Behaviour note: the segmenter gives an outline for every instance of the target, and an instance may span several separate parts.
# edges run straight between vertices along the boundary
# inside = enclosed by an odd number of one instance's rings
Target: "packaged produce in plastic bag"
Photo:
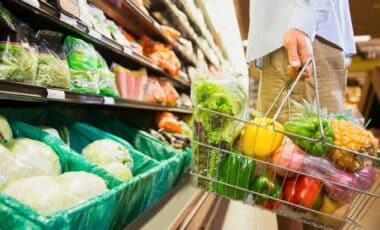
[[[177,39],[181,37],[181,33],[175,29],[171,27],[163,25],[161,25],[161,29],[163,30],[165,34],[173,39]]]
[[[35,81],[37,85],[44,86],[61,88],[65,89],[69,89],[70,83],[70,73],[67,64],[66,60],[62,60],[50,47],[49,43],[41,39],[38,43],[38,62],[37,75]]]
[[[191,107],[192,105],[192,103],[190,97],[187,95],[182,93],[180,96],[178,104],[182,106]]]
[[[88,13],[93,17],[89,17],[88,19],[92,25],[93,28],[97,31],[109,38],[111,38],[111,36],[110,32],[107,28],[107,26],[105,22],[106,18],[103,11],[91,4],[88,4],[87,6]]]
[[[37,51],[34,45],[29,44],[28,40],[18,23],[10,13],[5,9],[0,6],[0,54],[0,79],[24,82],[29,83],[34,83],[35,78],[37,70],[37,66],[38,60]]]
[[[14,198],[30,207],[39,213],[45,215],[49,215],[62,210],[68,209],[75,206],[96,196],[108,191],[105,181],[101,178],[93,174],[81,171],[77,172],[67,172],[58,176],[41,176],[25,178],[21,179],[10,184],[4,189],[3,193]]]
[[[161,112],[163,113],[159,113],[157,117],[157,126],[159,129],[163,129],[169,132],[181,134],[182,132],[182,128],[179,122],[177,117],[173,114],[169,112]]]
[[[135,100],[143,100],[145,90],[148,79],[147,73],[145,69],[144,69],[137,71],[133,71],[121,66],[117,65],[114,66],[114,71],[116,75],[116,80],[117,86],[122,97],[125,98]]]
[[[96,73],[98,62],[97,54],[93,46],[87,43],[80,39],[71,36],[67,36],[64,41],[64,50],[66,54],[69,68],[70,68],[70,90],[83,93],[95,94],[99,92],[98,83],[98,76]]]
[[[241,119],[245,119],[247,115],[247,106],[248,102],[247,91],[242,87],[237,79],[231,78],[216,80],[199,78],[193,81],[192,90],[192,100],[194,105],[193,126],[194,131],[193,136],[194,141],[214,146],[223,149],[231,150],[235,140],[240,134],[244,124],[235,120],[223,117],[217,113],[221,113]],[[194,162],[194,166],[200,174],[212,178],[216,178],[219,165],[222,159],[223,153],[217,150],[211,152],[207,147],[197,144],[193,144]],[[208,190],[213,190],[213,186],[205,180],[198,178],[198,186]],[[210,111],[215,111],[215,113]]]
[[[179,97],[179,95],[178,93],[171,83],[165,80],[161,79],[160,78],[159,82],[164,95],[164,98],[163,103],[166,105],[174,106],[177,105],[177,101]]]
[[[123,46],[129,46],[129,41],[126,39],[121,30],[113,21],[107,20],[106,21],[107,28],[110,33],[114,39],[115,40],[120,44]]]
[[[375,181],[376,174],[372,166],[368,166],[359,171],[355,172],[355,173],[342,170],[335,167],[334,164],[323,158],[306,155],[303,162],[302,171],[320,178],[323,178],[324,188],[331,198],[341,203],[347,203],[352,201],[360,193],[356,190],[365,191],[372,187]]]
[[[158,81],[155,77],[148,77],[147,85],[145,91],[144,96],[144,100],[145,102],[156,103],[162,103],[164,100],[165,96]]]
[[[117,97],[119,96],[119,92],[118,92],[115,80],[115,76],[113,72],[110,71],[106,62],[100,54],[96,51],[95,51],[97,55],[97,64],[98,62],[97,68],[97,72],[99,83],[99,90],[100,94],[108,96]]]
[[[143,69],[136,71],[132,71],[133,77],[134,75],[134,80],[131,79],[133,79],[132,77],[128,78],[127,77],[127,85],[128,89],[132,89],[130,91],[132,92],[131,97],[136,100],[143,100],[144,92],[148,79],[147,71],[144,69]],[[132,87],[128,85],[129,81],[128,80],[132,80],[131,85],[134,85],[134,88],[130,88]]]
[[[143,36],[141,42],[142,47],[143,45],[143,50],[144,54],[151,58],[154,62],[168,72],[172,77],[178,76],[181,66],[181,64],[178,58],[172,50],[171,50],[163,44],[161,43],[152,41],[151,39],[145,36]]]

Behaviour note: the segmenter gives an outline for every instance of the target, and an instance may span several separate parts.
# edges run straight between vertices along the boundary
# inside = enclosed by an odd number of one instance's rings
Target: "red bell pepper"
[[[283,199],[289,202],[306,207],[307,208],[312,208],[315,203],[319,200],[319,195],[322,187],[322,183],[320,180],[306,176],[302,175],[294,178],[287,179],[284,186],[283,193]]]

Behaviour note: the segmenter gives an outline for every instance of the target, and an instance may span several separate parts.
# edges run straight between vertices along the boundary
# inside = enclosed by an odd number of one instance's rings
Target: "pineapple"
[[[350,150],[364,154],[375,156],[377,149],[377,141],[375,137],[361,125],[355,124],[351,121],[341,120],[331,120],[331,126],[333,130],[334,140],[334,145]],[[328,154],[329,157],[334,163],[343,168],[353,172],[361,169],[365,167],[370,163],[369,159],[346,151],[342,151],[333,147]]]

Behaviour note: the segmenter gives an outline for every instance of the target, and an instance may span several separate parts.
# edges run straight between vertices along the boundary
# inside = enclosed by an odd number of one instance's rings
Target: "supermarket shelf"
[[[181,81],[168,75],[168,73],[148,59],[148,58],[120,45],[114,41],[102,35],[95,33],[86,26],[78,21],[74,20],[69,22],[61,19],[59,14],[56,10],[46,3],[40,2],[40,9],[36,8],[20,0],[13,0],[2,2],[4,6],[12,9],[12,13],[16,13],[16,16],[27,21],[37,29],[48,29],[62,32],[66,34],[82,38],[84,40],[93,44],[98,51],[111,63],[116,59],[118,64],[134,69],[146,67],[149,73],[169,79],[176,88],[189,89],[189,84],[185,84]]]
[[[168,106],[157,104],[131,100],[120,98],[115,98],[97,95],[90,95],[59,89],[54,89],[21,83],[2,80],[0,80],[0,99],[7,100],[37,102],[47,102],[51,101],[56,102],[80,104],[90,104],[95,105],[119,107],[148,110],[159,111],[165,111],[188,114],[192,114],[192,109],[188,107],[182,107]]]
[[[215,66],[218,67],[220,66],[219,61],[217,56],[213,57],[202,43],[200,39],[193,28],[191,26],[186,14],[183,15],[186,17],[186,21],[185,19],[178,16],[178,12],[182,12],[183,11],[179,10],[175,4],[168,0],[161,0],[157,1],[151,1],[150,4],[151,9],[157,9],[158,12],[159,10],[163,8],[168,11],[171,15],[171,19],[174,24],[175,24],[177,29],[178,29],[184,34],[191,40],[195,43],[196,46],[200,48],[203,53],[208,61]]]
[[[167,43],[173,46],[175,51],[185,63],[195,66],[195,62],[194,58],[186,54],[182,49],[177,42],[166,35],[160,27],[159,23],[155,20],[149,15],[139,8],[133,1],[127,0],[122,1],[120,0],[91,0],[91,2],[104,11],[107,16],[111,18],[126,29],[133,34],[138,36],[147,35],[155,40]]]
[[[219,61],[223,61],[223,58],[219,49],[216,45],[213,39],[212,35],[207,27],[207,23],[205,19],[205,21],[206,27],[202,27],[200,23],[196,18],[196,17],[192,11],[186,3],[182,1],[181,1],[176,0],[175,3],[182,11],[187,17],[192,27],[195,31],[197,33],[202,37],[204,37],[215,54],[218,57]],[[204,13],[200,8],[199,10],[204,14]]]

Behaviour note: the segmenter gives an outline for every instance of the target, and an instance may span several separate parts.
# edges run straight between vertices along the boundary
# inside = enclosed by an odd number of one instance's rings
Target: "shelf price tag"
[[[114,105],[115,103],[115,101],[113,97],[109,97],[105,96],[104,98],[103,96],[104,102],[104,104],[110,105]]]
[[[100,33],[93,29],[89,28],[89,33],[88,34],[93,37],[100,40],[102,39],[102,35]]]
[[[47,89],[47,98],[56,99],[65,99],[65,92],[61,90],[51,89]]]
[[[60,16],[60,18],[59,18],[61,21],[66,23],[74,27],[78,26],[77,25],[77,23],[76,19],[70,17],[66,15],[61,13]]]
[[[132,51],[130,46],[123,46],[123,52],[128,55],[131,56],[132,55]]]

